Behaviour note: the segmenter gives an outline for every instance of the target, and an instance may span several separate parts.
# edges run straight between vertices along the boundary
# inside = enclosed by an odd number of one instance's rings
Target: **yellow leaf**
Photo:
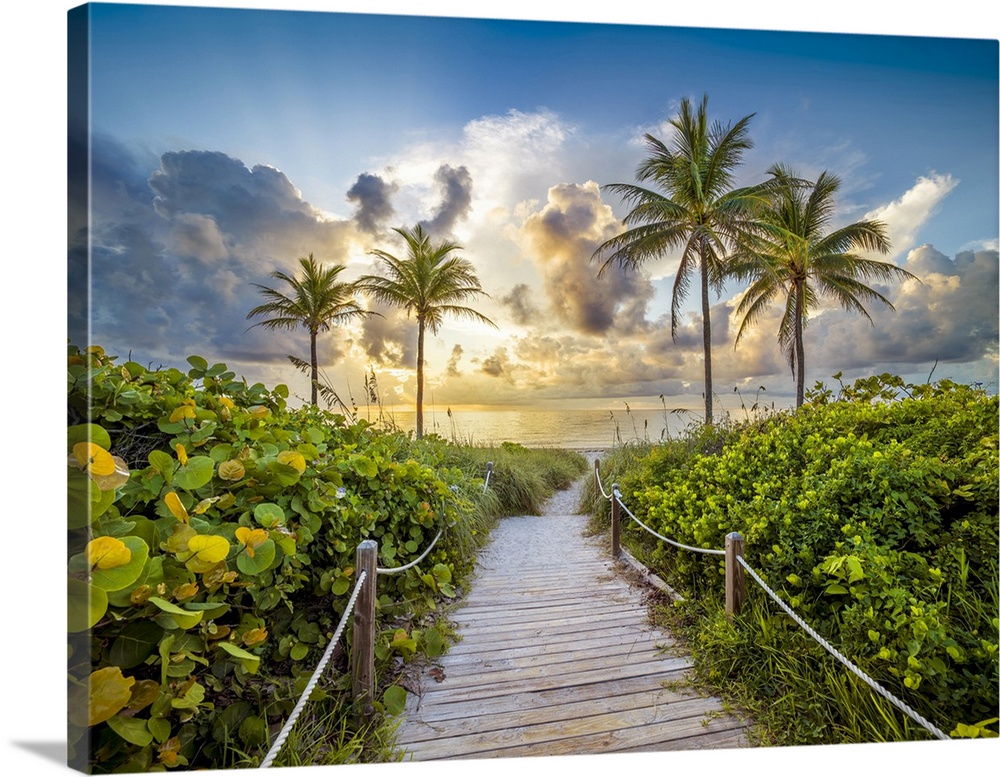
[[[199,588],[198,584],[189,582],[176,587],[172,592],[173,596],[176,600],[181,600],[191,598],[198,592]]]
[[[225,407],[231,409],[235,408],[235,404],[229,397],[225,396],[219,396],[219,402]]]
[[[181,465],[186,465],[188,460],[187,454],[184,445],[178,443],[176,446],[176,453],[179,461]]]
[[[214,565],[226,558],[230,550],[230,544],[225,538],[213,535],[202,535],[198,534],[188,540],[188,548],[198,559],[202,563]]]
[[[176,408],[171,414],[169,418],[170,422],[176,422],[185,419],[192,419],[196,417],[196,408],[190,405],[185,404]]]
[[[79,466],[92,476],[108,476],[114,474],[116,467],[112,455],[102,447],[90,442],[79,442],[74,445],[73,454]]]
[[[91,568],[110,569],[127,565],[131,559],[131,551],[122,541],[112,537],[104,536],[90,541],[86,548],[86,557]]]
[[[185,508],[176,492],[172,491],[166,494],[164,498],[165,504],[173,515],[180,521],[185,524],[189,523],[190,518]]]
[[[204,514],[212,505],[219,500],[219,497],[209,497],[201,500],[195,507],[193,511],[196,515]]]
[[[168,766],[173,766],[178,764],[181,743],[179,738],[175,736],[167,740],[158,747],[158,760]]]
[[[265,640],[268,634],[266,630],[261,628],[254,628],[247,631],[243,636],[243,642],[245,646],[250,647],[256,645]]]
[[[278,454],[277,459],[278,462],[290,466],[295,469],[300,473],[303,473],[306,467],[306,461],[302,454],[295,451],[286,450]]]
[[[234,460],[227,460],[220,464],[218,470],[218,474],[221,479],[233,481],[239,480],[243,478],[245,474],[245,468],[241,462]]]
[[[130,471],[126,462],[121,458],[117,456],[111,456],[115,468],[113,472],[107,475],[100,475],[92,472],[92,478],[101,491],[111,491],[125,484],[128,480],[130,476]]]
[[[269,534],[266,530],[257,528],[253,529],[246,527],[239,527],[235,533],[236,538],[246,547],[247,555],[253,559],[255,549],[269,539]]]
[[[265,406],[258,406],[251,406],[248,411],[252,417],[257,418],[263,418],[268,416],[270,412],[269,408]]]
[[[134,677],[124,677],[119,667],[111,666],[97,670],[90,675],[88,683],[89,687],[88,723],[92,726],[110,719],[129,704],[131,697],[131,689],[135,681]]]

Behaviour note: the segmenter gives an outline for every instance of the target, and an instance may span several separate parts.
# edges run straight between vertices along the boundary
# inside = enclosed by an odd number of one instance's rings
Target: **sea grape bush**
[[[450,596],[472,565],[467,544],[457,542],[481,486],[455,468],[428,465],[413,458],[409,439],[311,407],[295,411],[286,408],[287,388],[247,385],[224,366],[191,356],[189,370],[147,369],[131,361],[121,365],[97,346],[82,350],[69,347],[68,507],[69,697],[71,764],[98,773],[220,766],[230,745],[249,752],[268,743],[294,704],[335,626],[355,580],[354,556],[357,543],[369,537],[379,541],[381,567],[401,566],[422,553],[441,529],[444,536],[427,559],[408,573],[380,578],[378,603],[383,617],[431,609]],[[424,652],[441,650],[437,631],[389,629],[382,641],[399,648],[418,638]],[[399,688],[389,695],[398,707]]]
[[[694,453],[689,441],[655,446],[639,465],[621,478],[624,498],[655,530],[683,544],[722,549],[726,533],[738,530],[745,539],[745,559],[802,617],[868,673],[925,716],[950,731],[995,732],[998,701],[997,535],[998,481],[997,398],[977,388],[949,382],[912,386],[893,376],[877,376],[842,387],[839,395],[819,385],[799,412],[779,413],[713,435],[724,441],[715,453]],[[680,588],[707,595],[719,590],[724,569],[717,557],[688,553],[651,540],[636,526],[625,529],[634,544]],[[741,624],[748,645],[758,638],[750,621]]]

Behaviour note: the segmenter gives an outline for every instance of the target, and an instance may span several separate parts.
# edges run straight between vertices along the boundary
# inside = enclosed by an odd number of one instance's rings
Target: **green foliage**
[[[131,361],[120,366],[100,348],[69,349],[69,520],[68,530],[69,660],[71,760],[99,773],[221,766],[263,755],[270,727],[284,723],[334,630],[356,580],[355,549],[367,537],[378,541],[380,567],[403,566],[423,553],[440,531],[443,536],[426,559],[403,574],[380,576],[378,606],[382,618],[431,614],[456,595],[497,512],[496,496],[482,492],[483,472],[460,457],[313,407],[287,409],[285,387],[249,386],[222,365],[191,356],[189,371],[145,368]],[[446,646],[440,630],[425,627],[408,632],[415,652],[437,656]],[[343,683],[346,657],[342,653],[331,671],[334,696]],[[346,747],[347,760],[366,760],[364,748]],[[358,729],[342,730],[343,742],[355,742]],[[392,691],[385,707],[397,709],[400,692]],[[407,655],[408,641],[401,642],[394,654]]]
[[[657,532],[687,545],[722,549],[727,532],[743,534],[746,560],[804,620],[885,687],[945,731],[994,730],[998,698],[998,494],[997,398],[975,388],[947,382],[916,387],[888,374],[842,386],[838,394],[818,385],[801,409],[651,447],[642,457],[616,452],[602,477],[607,489],[616,478],[628,506]],[[888,705],[869,701],[870,690],[835,678],[843,670],[827,662],[826,652],[772,605],[753,582],[748,580],[749,611],[731,625],[720,614],[724,567],[720,558],[674,549],[630,524],[623,529],[624,542],[690,599],[682,608],[700,610],[684,618],[705,678],[742,684],[746,706],[756,705],[786,743],[871,741],[879,730],[888,740],[930,736]],[[806,667],[823,665],[821,675]]]

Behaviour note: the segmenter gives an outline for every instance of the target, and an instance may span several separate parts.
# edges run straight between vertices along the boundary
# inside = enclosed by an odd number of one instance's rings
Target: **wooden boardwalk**
[[[742,722],[723,712],[719,701],[664,686],[683,679],[690,664],[686,656],[675,654],[670,636],[650,627],[642,590],[628,584],[598,541],[582,537],[587,517],[567,514],[574,495],[556,495],[550,508],[565,513],[503,519],[481,555],[469,594],[452,617],[462,639],[422,674],[419,693],[411,693],[398,730],[397,744],[408,753],[404,760],[421,760],[558,755],[732,747],[747,745]]]

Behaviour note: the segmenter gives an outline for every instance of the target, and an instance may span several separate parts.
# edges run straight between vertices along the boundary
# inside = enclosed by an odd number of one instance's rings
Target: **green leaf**
[[[825,592],[828,594],[837,594],[837,595],[849,593],[848,589],[841,585],[837,584],[831,584],[826,587]]]
[[[131,560],[125,565],[109,569],[97,569],[93,571],[91,581],[93,585],[109,592],[123,589],[135,582],[142,574],[149,556],[149,546],[139,537],[129,536],[120,538],[121,542],[131,551]]]
[[[277,525],[281,524],[284,520],[284,513],[282,509],[279,505],[272,503],[260,503],[254,507],[254,518],[260,525],[266,528],[272,528]]]
[[[140,665],[150,656],[156,652],[157,646],[164,633],[162,628],[149,620],[141,620],[128,623],[111,646],[108,659],[114,664],[124,669],[129,669]]]
[[[290,656],[294,661],[299,661],[305,658],[308,654],[309,650],[309,646],[298,641],[291,649]]]
[[[94,424],[82,424],[67,427],[67,450],[71,451],[74,445],[80,442],[91,442],[107,450],[111,450],[112,444],[109,433],[101,426]]]
[[[178,468],[172,481],[179,487],[189,491],[195,490],[209,483],[213,477],[215,463],[210,456],[196,456],[188,458],[187,463]]]
[[[251,674],[255,674],[259,667],[260,661],[260,657],[253,654],[228,642],[220,642],[218,647],[234,658],[243,666],[245,670]]]
[[[107,610],[108,602],[107,594],[103,589],[97,588],[80,579],[69,577],[68,582],[68,596],[67,603],[68,631],[72,633],[85,631],[93,627],[103,617]]]
[[[394,716],[402,714],[405,709],[407,694],[406,690],[397,685],[393,685],[386,689],[383,699],[386,710],[389,714]]]
[[[243,551],[238,554],[236,560],[238,569],[246,575],[255,576],[269,569],[276,557],[276,547],[273,540],[268,539],[254,549],[254,556],[250,557],[248,553]]]
[[[147,458],[151,466],[158,472],[168,478],[173,472],[175,461],[173,457],[165,452],[160,450],[153,450],[148,454]]]
[[[161,743],[166,741],[169,737],[171,732],[171,725],[167,719],[154,717],[147,722],[147,726],[157,742]]]
[[[140,747],[144,747],[152,743],[153,736],[148,727],[146,720],[121,715],[117,715],[106,721],[112,730],[129,743]]]
[[[192,628],[202,621],[203,617],[203,612],[192,612],[179,607],[158,597],[150,597],[149,602],[157,607],[168,617],[164,621],[169,624],[172,620],[173,625],[165,627],[169,630],[175,628],[179,628],[185,630]],[[158,623],[164,624],[158,619]]]

